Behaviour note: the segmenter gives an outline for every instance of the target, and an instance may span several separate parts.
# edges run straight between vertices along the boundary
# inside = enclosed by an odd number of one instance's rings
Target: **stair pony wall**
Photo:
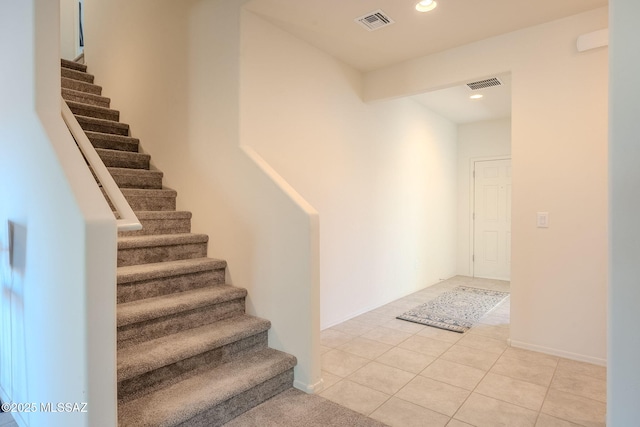
[[[12,414],[20,426],[76,427],[94,425],[116,425],[115,313],[112,302],[115,298],[116,226],[114,217],[93,179],[60,115],[60,62],[58,50],[58,3],[47,0],[5,2],[0,15],[0,50],[11,59],[12,67],[0,67],[0,258],[0,397],[3,401],[22,402],[87,402],[89,412],[53,414],[42,412]],[[14,227],[14,264],[9,264],[8,222]]]

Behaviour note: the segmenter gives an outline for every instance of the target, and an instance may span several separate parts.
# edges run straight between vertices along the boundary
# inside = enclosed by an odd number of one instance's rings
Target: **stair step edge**
[[[207,243],[209,239],[207,234],[181,233],[179,234],[147,235],[119,237],[118,240],[118,250],[125,249],[131,249],[148,247],[167,246],[189,244]]]
[[[230,318],[195,328],[186,330],[123,348],[118,350],[117,359],[117,375],[118,381],[126,380],[160,368],[195,356],[268,330],[271,325],[269,321],[248,315],[243,315]]]
[[[270,348],[252,353],[193,377],[124,404],[119,409],[119,419],[123,427],[127,425],[137,426],[177,425],[190,419],[199,414],[216,406],[293,368],[297,362],[295,357]],[[170,418],[171,424],[165,424]]]
[[[70,68],[66,67],[62,67],[61,76],[74,80],[85,83],[94,84],[95,76],[84,71],[77,70]]]
[[[120,190],[125,197],[157,197],[174,198],[178,196],[178,192],[169,188],[162,187],[164,188],[121,188]]]
[[[117,284],[122,284],[168,277],[226,268],[226,261],[209,258],[197,258],[190,259],[157,263],[143,264],[130,266],[118,267],[117,272]]]
[[[158,170],[139,169],[133,168],[111,167],[106,167],[112,175],[139,175],[156,176],[163,177],[163,172]]]
[[[124,142],[139,144],[139,139],[134,137],[123,135],[119,135],[108,133],[93,131],[84,131],[88,138],[90,138],[113,141]],[[94,118],[83,116],[79,116],[87,119],[94,119]],[[113,150],[116,151],[122,151],[120,150]],[[111,122],[114,123],[119,123],[117,122]]]
[[[150,170],[150,156],[147,154],[130,151],[117,150],[104,148],[95,148],[95,149],[107,167],[113,167],[144,170]]]
[[[69,100],[64,100],[70,108],[75,107],[83,108],[84,109],[89,110],[111,114],[119,114],[121,113],[117,110],[92,104]],[[89,117],[88,115],[84,117]]]
[[[101,96],[102,90],[102,86],[90,83],[61,76],[61,83],[63,88],[65,85],[74,87],[78,87],[81,89],[73,89],[78,91],[92,94]]]
[[[104,103],[110,104],[111,99],[107,97],[100,95],[95,94],[62,87],[61,90],[62,95],[77,96],[75,97],[87,98],[97,100]],[[73,102],[79,102],[78,100]],[[91,103],[86,105],[92,105]]]
[[[83,122],[102,125],[107,126],[111,126],[124,129],[129,129],[129,124],[119,122],[111,120],[106,119],[102,119],[93,117],[74,114],[78,122]]]
[[[136,211],[136,216],[140,219],[148,220],[161,219],[192,219],[192,213],[188,211]]]
[[[177,314],[246,297],[247,293],[245,289],[235,287],[228,285],[215,285],[166,295],[123,303],[117,305],[117,326],[120,327]]]
[[[61,59],[61,67],[75,70],[79,71],[86,72],[87,69],[87,65],[78,63],[78,62],[73,61],[65,59]]]
[[[102,153],[109,155],[127,157],[137,157],[141,158],[150,159],[151,155],[144,153],[118,150],[101,148],[97,148],[96,151]]]

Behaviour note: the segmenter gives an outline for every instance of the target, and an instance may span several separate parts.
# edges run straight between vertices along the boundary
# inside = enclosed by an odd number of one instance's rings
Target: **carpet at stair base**
[[[186,379],[136,399],[118,404],[119,427],[151,427],[168,426],[195,427],[217,427],[270,398],[290,388],[293,382],[293,371],[296,361],[294,357],[273,349],[267,348],[242,356],[224,364]]]
[[[309,427],[382,427],[386,425],[316,395],[309,395],[293,388],[290,389],[276,396],[256,407],[248,411],[223,426],[228,427],[272,427],[283,426],[296,427],[300,426]]]

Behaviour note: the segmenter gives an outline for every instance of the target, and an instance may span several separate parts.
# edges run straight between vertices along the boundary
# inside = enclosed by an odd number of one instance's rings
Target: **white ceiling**
[[[359,70],[365,72],[512,31],[550,21],[607,5],[609,0],[438,0],[438,7],[429,13],[420,13],[415,11],[416,0],[253,0],[246,4],[247,9],[261,16],[273,24]],[[461,123],[509,116],[511,96],[509,86],[487,90],[483,99],[470,103],[466,86],[432,92],[414,98],[433,110],[457,123]],[[394,20],[394,24],[369,32],[353,20],[380,8]]]
[[[252,0],[246,5],[247,9],[261,15],[277,26],[304,40],[363,72],[370,71],[413,58],[430,54],[490,37],[608,5],[607,0],[438,0],[438,7],[429,13],[420,13],[414,10],[417,0]],[[370,32],[353,21],[359,17],[380,8],[396,22],[392,25]]]

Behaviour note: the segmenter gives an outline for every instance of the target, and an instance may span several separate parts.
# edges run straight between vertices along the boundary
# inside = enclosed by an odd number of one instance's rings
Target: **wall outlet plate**
[[[537,212],[537,227],[540,228],[548,228],[549,226],[549,213],[547,212]]]

